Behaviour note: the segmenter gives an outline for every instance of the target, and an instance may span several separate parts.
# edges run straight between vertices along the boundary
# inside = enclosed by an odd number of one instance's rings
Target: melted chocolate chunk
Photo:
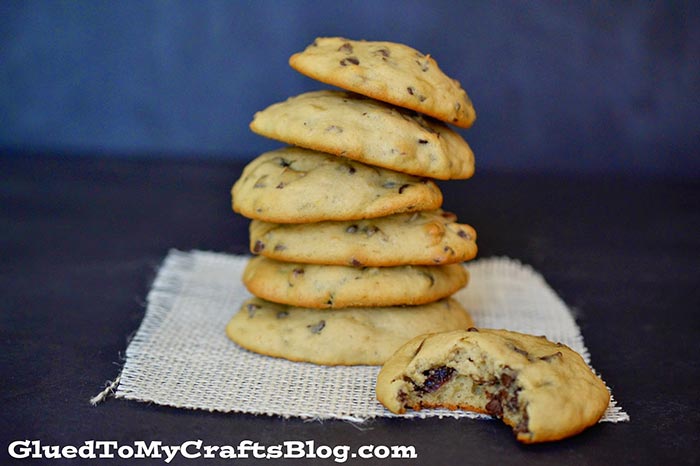
[[[437,390],[452,378],[455,372],[455,369],[447,366],[443,366],[435,368],[423,372],[426,378],[422,386],[418,389],[424,393],[430,393]]]
[[[402,390],[400,390],[397,396],[398,401],[403,404],[407,401],[408,397],[407,393]]]
[[[501,384],[505,386],[505,387],[509,387],[513,381],[514,379],[511,375],[505,372],[501,374],[500,380]]]
[[[513,396],[508,400],[507,407],[512,411],[518,412],[519,408],[518,399],[518,394],[520,390],[521,389],[517,389],[513,394]]]
[[[528,433],[529,431],[529,420],[526,410],[525,412],[524,410],[522,419],[514,429],[515,434],[516,433]]]
[[[485,406],[486,411],[491,415],[500,418],[503,414],[503,410],[501,401],[498,397],[493,397]]]

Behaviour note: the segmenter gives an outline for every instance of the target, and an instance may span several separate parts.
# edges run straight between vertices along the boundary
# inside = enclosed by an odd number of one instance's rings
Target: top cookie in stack
[[[449,296],[467,284],[468,275],[460,263],[476,256],[476,232],[468,225],[458,223],[455,216],[441,210],[442,194],[432,179],[464,179],[474,172],[474,155],[465,140],[445,123],[468,128],[475,119],[474,107],[460,84],[443,73],[432,58],[404,45],[387,42],[354,41],[341,38],[318,38],[307,49],[290,57],[291,66],[309,77],[345,89],[309,92],[273,105],[255,115],[250,127],[259,134],[291,145],[265,154],[252,161],[232,188],[233,210],[251,219],[250,251],[259,256],[249,262],[242,280],[255,297],[247,302],[226,328],[230,338],[245,348],[267,355],[322,364],[381,364],[404,342],[419,334],[470,327],[472,318]]]

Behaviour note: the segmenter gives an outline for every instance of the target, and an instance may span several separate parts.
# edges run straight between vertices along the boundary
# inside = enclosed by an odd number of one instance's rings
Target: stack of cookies
[[[233,210],[253,220],[250,226],[250,251],[257,256],[248,263],[242,280],[253,296],[227,325],[227,335],[239,345],[256,353],[325,365],[383,364],[403,343],[420,334],[468,328],[473,324],[467,312],[450,296],[467,284],[468,275],[461,263],[476,256],[476,231],[441,209],[443,195],[433,180],[464,179],[473,175],[474,155],[464,139],[445,123],[468,128],[476,118],[471,102],[459,83],[444,74],[432,58],[404,45],[386,42],[353,41],[341,38],[319,38],[304,51],[290,57],[290,65],[304,75],[345,90],[323,90],[306,93],[273,105],[256,114],[250,128],[256,133],[290,145],[261,155],[246,166],[232,190]]]

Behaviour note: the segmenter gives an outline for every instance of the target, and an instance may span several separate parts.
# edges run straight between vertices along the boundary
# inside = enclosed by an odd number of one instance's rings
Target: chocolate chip
[[[290,167],[292,162],[289,161],[281,157],[280,157],[278,162],[280,166],[285,167]]]
[[[360,62],[359,61],[356,57],[349,57],[341,60],[340,63],[341,66],[348,66],[348,64],[359,65]]]
[[[514,392],[512,397],[508,400],[507,405],[507,406],[511,411],[515,411],[517,412],[519,408],[519,401],[518,397],[519,389]]]
[[[503,410],[501,402],[497,397],[493,397],[485,406],[486,411],[491,415],[500,418],[503,414]]]
[[[422,386],[418,389],[424,393],[430,393],[437,390],[452,378],[455,372],[455,369],[447,366],[443,366],[435,368],[423,372],[426,378]]]
[[[312,325],[307,325],[307,327],[311,332],[312,333],[317,334],[321,332],[325,326],[326,325],[325,320],[322,320],[317,323]]]
[[[285,183],[284,182],[280,182],[276,187],[276,189],[283,189],[285,185]]]
[[[540,357],[539,359],[547,362],[551,362],[554,358],[563,358],[563,356],[562,352],[558,351],[559,352],[553,353],[553,354]]]
[[[479,332],[479,330],[478,329],[474,327],[471,327],[466,330],[469,332]]]
[[[357,232],[358,230],[358,226],[355,224],[351,225],[346,228],[346,233],[350,233],[352,234]]]
[[[348,42],[346,42],[338,48],[338,51],[341,51],[348,54],[353,52],[353,48],[351,44]]]
[[[261,241],[260,240],[256,240],[256,241],[254,244],[253,250],[252,252],[257,254],[258,253],[265,249],[265,244]]]
[[[471,238],[470,237],[470,236],[467,232],[463,230],[459,230],[457,234],[462,238],[467,239]]]
[[[384,58],[388,58],[390,55],[390,50],[387,48],[379,48],[372,53],[376,55],[378,54],[383,56]]]
[[[403,184],[403,185],[399,187],[398,193],[401,194],[402,194],[404,190],[410,186],[409,184]]]
[[[510,345],[509,345],[511,349],[517,353],[522,355],[529,359],[530,359],[530,356],[528,352],[512,344]]]
[[[433,275],[427,272],[421,272],[421,276],[422,275],[428,278],[430,282],[430,287],[432,287],[434,285],[435,281],[435,279]]]
[[[284,245],[282,244],[278,244],[274,246],[274,251],[282,251],[287,249],[288,248]]]
[[[297,278],[304,275],[305,272],[304,269],[300,268],[294,268],[292,272],[294,277]]]
[[[368,237],[370,237],[374,235],[376,233],[380,231],[381,230],[377,227],[373,225],[369,225],[369,226],[363,228],[363,230]]]
[[[429,67],[428,62],[427,60],[423,61],[419,60],[414,61],[420,66],[421,70],[421,71],[425,72],[428,71]]]
[[[455,255],[455,253],[454,249],[449,246],[445,246],[443,249],[444,252],[448,252],[452,255]]]
[[[288,317],[289,313],[288,311],[280,311],[276,314],[276,318],[278,319],[282,319]]]
[[[351,263],[352,266],[358,267],[364,265],[361,262],[354,258],[352,258],[350,263]]]
[[[458,218],[457,217],[454,213],[450,212],[443,212],[442,211],[441,216],[448,221],[454,221]]]
[[[418,139],[418,142],[421,144],[427,144],[428,142],[428,140],[422,139]]]
[[[403,404],[404,403],[407,401],[408,397],[407,393],[405,391],[401,390],[400,390],[397,396],[398,401]]]
[[[501,374],[500,379],[501,384],[505,386],[505,387],[509,387],[512,382],[513,382],[514,378],[510,375],[505,372]]]
[[[331,294],[326,302],[326,305],[332,307],[334,303],[334,296],[335,295]]]
[[[529,433],[527,413],[525,411],[524,415],[525,414],[523,418],[514,429],[513,429],[515,433]]]
[[[260,306],[256,304],[251,303],[246,306],[246,307],[249,317],[252,318],[255,314],[256,310],[260,309]]]
[[[415,90],[414,88],[409,86],[408,88],[407,86],[407,90],[410,95],[414,95]]]
[[[352,165],[348,165],[348,171],[350,175],[351,173],[351,175],[355,173],[356,171],[356,170]]]

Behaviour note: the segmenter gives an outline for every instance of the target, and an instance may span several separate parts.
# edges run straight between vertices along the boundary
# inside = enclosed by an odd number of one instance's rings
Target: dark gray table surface
[[[138,328],[144,313],[143,303],[157,266],[170,248],[242,253],[247,251],[247,221],[230,210],[229,189],[243,165],[224,161],[163,160],[70,157],[4,153],[0,158],[0,317],[2,376],[0,431],[3,464],[9,464],[7,446],[17,439],[39,440],[45,445],[81,445],[89,439],[115,440],[127,445],[137,440],[161,440],[165,445],[200,439],[211,445],[235,444],[247,438],[269,446],[288,440],[314,440],[317,445],[414,445],[419,458],[411,460],[349,460],[347,464],[690,464],[699,462],[700,412],[698,408],[700,292],[698,254],[700,247],[700,183],[696,180],[636,179],[478,172],[472,180],[442,182],[446,208],[477,229],[481,256],[508,255],[536,268],[574,311],[595,365],[632,419],[629,423],[598,425],[573,438],[550,444],[523,446],[516,443],[509,429],[500,422],[444,419],[408,420],[375,420],[361,427],[345,422],[305,422],[301,420],[196,411],[111,399],[94,408],[87,401],[117,374],[128,337]],[[285,459],[264,464],[330,464],[334,461]],[[253,458],[233,461],[211,460],[204,464],[258,464]],[[180,459],[170,464],[200,464]],[[161,460],[142,460],[144,464],[158,464]]]

